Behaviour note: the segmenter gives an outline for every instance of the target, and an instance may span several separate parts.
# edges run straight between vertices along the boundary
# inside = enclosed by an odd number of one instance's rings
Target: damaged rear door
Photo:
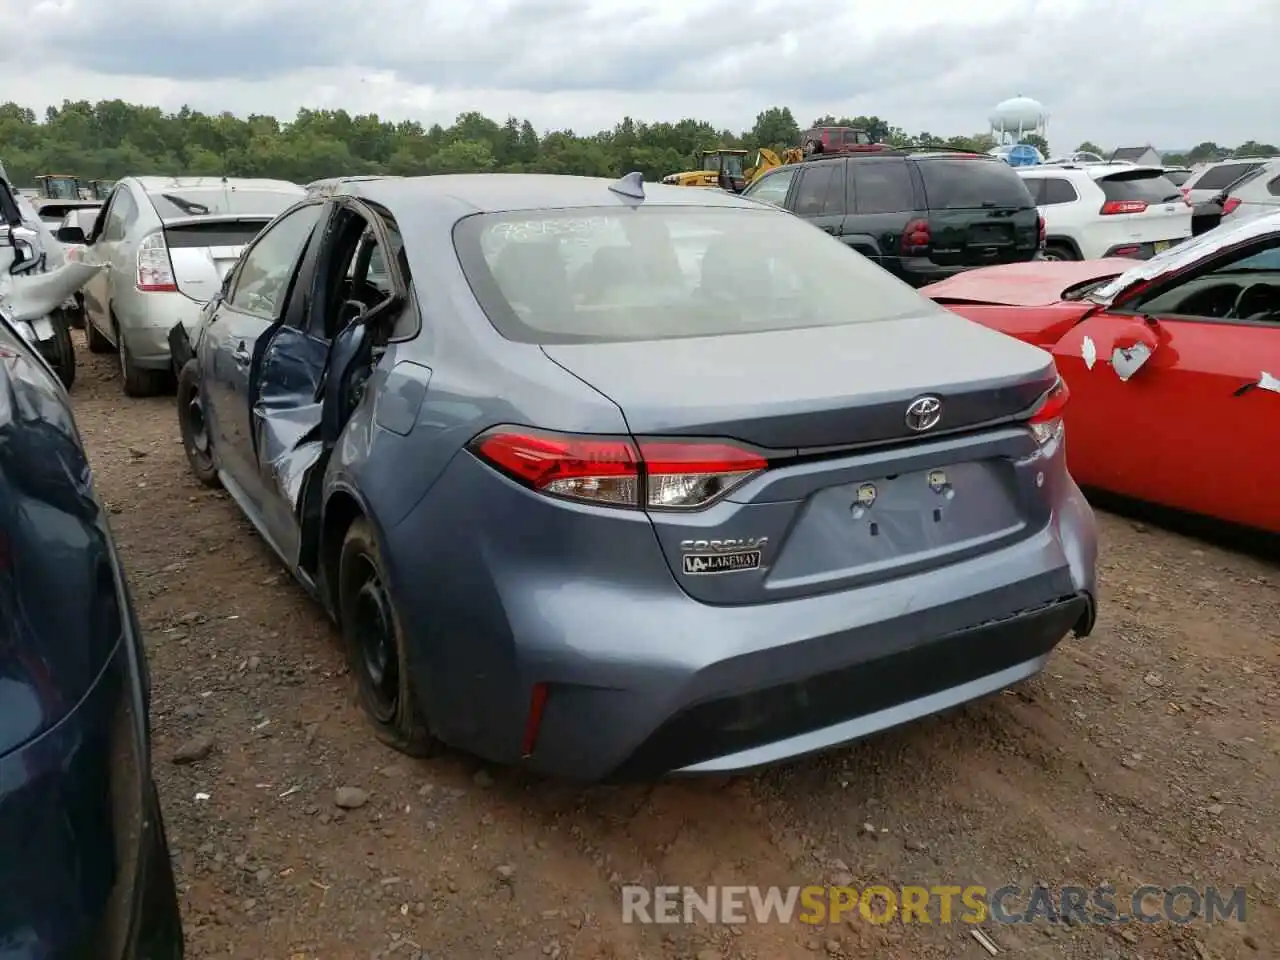
[[[262,516],[263,532],[286,561],[297,566],[304,526],[318,505],[314,483],[322,477],[325,464],[361,394],[362,384],[373,363],[377,344],[386,341],[382,329],[404,301],[406,288],[396,258],[373,257],[376,251],[390,249],[385,222],[375,211],[358,199],[342,197],[319,248],[314,283],[307,293],[306,322],[298,325],[279,324],[267,333],[255,354],[250,381],[250,409],[254,453],[264,493]]]
[[[1280,499],[1269,485],[1275,474],[1275,438],[1280,436],[1280,236],[1272,236],[1198,265],[1119,304],[1088,317],[1063,337],[1052,352],[1073,398],[1066,411],[1068,466],[1081,483],[1141,500],[1280,533]]]

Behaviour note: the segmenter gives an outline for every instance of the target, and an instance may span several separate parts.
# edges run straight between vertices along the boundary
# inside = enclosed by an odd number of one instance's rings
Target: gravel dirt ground
[[[1107,959],[1280,957],[1280,738],[1278,732],[1280,569],[1276,564],[1103,513],[1102,616],[1093,638],[1063,642],[1046,673],[1016,690],[816,759],[739,778],[589,789],[531,778],[456,755],[425,762],[408,760],[379,745],[361,719],[332,629],[224,495],[201,488],[186,470],[171,396],[142,401],[123,398],[113,357],[90,356],[80,339],[75,407],[145,629],[154,679],[155,764],[179,878],[190,956],[293,960],[360,958],[666,958],[787,960],[792,957],[981,958],[991,956],[964,924],[773,924],[652,926],[621,923],[619,885],[806,884],[1078,884],[1248,886],[1245,923],[1103,927],[982,925],[1001,957]]]

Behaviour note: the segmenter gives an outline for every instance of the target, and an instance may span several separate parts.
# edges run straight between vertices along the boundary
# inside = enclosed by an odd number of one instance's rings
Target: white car
[[[1280,210],[1280,156],[1261,164],[1226,189],[1223,195],[1223,221],[1239,221],[1275,212]]]
[[[1182,186],[1183,193],[1191,204],[1200,204],[1212,200],[1243,177],[1252,173],[1268,162],[1269,158],[1259,157],[1241,157],[1211,163],[1196,171]]]
[[[133,397],[151,395],[163,389],[172,375],[169,332],[179,321],[189,330],[197,323],[205,303],[215,295],[242,251],[275,216],[305,197],[303,187],[281,180],[214,177],[128,177],[117,181],[87,236],[66,233],[62,242],[85,244],[78,257],[85,263],[107,264],[108,269],[95,273],[83,289],[86,341],[91,353],[118,352],[125,395]]]
[[[1045,225],[1045,258],[1055,260],[1086,260],[1114,257],[1146,259],[1192,236],[1192,208],[1160,167],[1108,163],[1027,167],[1018,170],[1039,209]]]

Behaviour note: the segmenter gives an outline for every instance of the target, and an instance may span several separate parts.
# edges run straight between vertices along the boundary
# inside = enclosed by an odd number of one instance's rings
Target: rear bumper
[[[936,569],[853,589],[757,605],[717,606],[692,600],[675,582],[646,519],[603,519],[599,510],[551,505],[462,456],[407,519],[382,535],[415,678],[436,734],[457,748],[550,775],[585,780],[748,769],[829,748],[999,690],[1039,671],[1056,644],[1074,629],[1086,635],[1092,627],[1097,545],[1093,513],[1070,478],[1057,485],[1052,519],[1045,527],[1002,549]],[[522,756],[533,691],[541,683],[548,693],[531,755]],[[540,513],[555,510],[554,526],[542,527]]]
[[[650,777],[670,771],[687,774],[730,772],[767,765],[843,744],[959,705],[1004,689],[1041,671],[1054,647],[1075,627],[1085,634],[1093,619],[1094,598],[1083,593],[1027,612],[926,640],[916,645],[868,651],[867,659],[805,680],[695,704],[665,721],[615,773],[617,778]]]
[[[1178,245],[1185,241],[1187,236],[1160,241],[1138,243],[1130,242],[1113,245],[1104,252],[1103,258],[1110,258],[1114,257],[1143,260],[1149,259],[1165,249]],[[1160,250],[1155,249],[1159,245],[1163,245]]]
[[[911,257],[899,258],[897,274],[916,287],[922,287],[974,269],[990,266],[1024,262],[1030,262],[1038,257],[1039,250],[1032,250],[1015,256],[961,265],[940,265],[925,257]]]
[[[119,316],[121,335],[125,338],[130,357],[136,365],[143,368],[169,370],[172,365],[169,335],[172,328],[178,323],[188,330],[193,329],[200,317],[204,305],[180,293],[138,293],[130,303],[131,312]]]

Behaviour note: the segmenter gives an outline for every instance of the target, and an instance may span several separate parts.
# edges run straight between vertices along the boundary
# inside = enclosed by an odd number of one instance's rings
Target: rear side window
[[[767,174],[745,191],[743,195],[751,199],[767,202],[779,206],[783,205],[789,192],[790,186],[797,172],[795,167],[789,167]]]
[[[1177,186],[1160,171],[1145,170],[1114,174],[1099,180],[1098,184],[1108,201],[1140,201],[1151,204],[1180,200],[1182,196]]]
[[[1181,186],[1187,182],[1192,175],[1190,171],[1180,170],[1182,171],[1166,171],[1166,175],[1176,186]]]
[[[1277,176],[1270,181],[1267,185],[1268,193],[1273,196],[1280,196],[1280,176]]]
[[[906,163],[901,160],[857,160],[850,165],[854,183],[855,207],[858,214],[880,214],[909,212],[917,209],[912,181]]]
[[[1065,204],[1075,202],[1078,198],[1075,188],[1068,180],[1061,178],[1044,178],[1042,192],[1039,198],[1039,203],[1045,205]]]
[[[1191,184],[1192,189],[1201,190],[1222,190],[1231,185],[1241,177],[1258,169],[1262,163],[1225,163],[1207,169],[1200,178]]]
[[[838,214],[842,210],[843,188],[842,163],[825,163],[804,169],[795,195],[794,212],[800,216],[819,216],[825,214]]]
[[[849,247],[799,218],[778,210],[679,206],[630,209],[611,207],[472,215],[459,222],[454,231],[455,250],[479,305],[500,334],[514,341],[545,344],[665,340],[896,320],[932,312],[935,308],[914,290]]]
[[[921,172],[929,209],[1027,208],[1034,205],[1030,194],[1020,177],[1005,163],[991,160],[938,158],[917,161],[917,165]]]

